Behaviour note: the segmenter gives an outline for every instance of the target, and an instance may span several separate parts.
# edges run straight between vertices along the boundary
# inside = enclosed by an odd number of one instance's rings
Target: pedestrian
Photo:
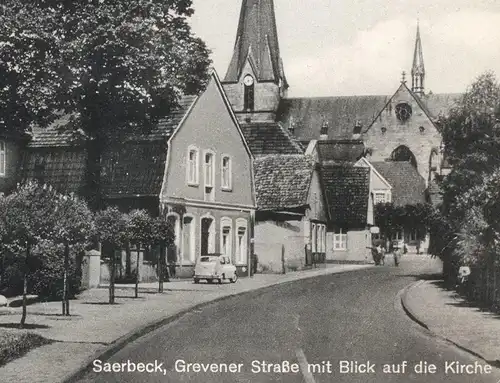
[[[395,266],[399,266],[399,262],[401,257],[401,250],[398,245],[395,245],[394,248],[394,252],[393,254],[394,258],[394,262]]]

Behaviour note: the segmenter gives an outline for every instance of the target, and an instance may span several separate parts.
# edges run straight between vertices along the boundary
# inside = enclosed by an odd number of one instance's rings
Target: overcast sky
[[[289,96],[325,96],[350,95],[392,94],[399,84],[402,70],[411,71],[417,18],[419,19],[426,72],[426,91],[431,90],[435,93],[463,92],[475,77],[487,70],[492,70],[500,80],[500,0],[274,0],[281,53],[287,78],[290,85]],[[191,21],[194,32],[206,42],[212,51],[213,64],[220,76],[224,77],[232,52],[242,0],[192,0],[196,12]]]

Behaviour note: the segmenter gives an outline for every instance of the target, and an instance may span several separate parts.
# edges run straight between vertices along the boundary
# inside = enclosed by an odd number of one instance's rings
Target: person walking
[[[395,266],[399,266],[399,264],[401,256],[401,250],[398,245],[395,245],[393,254],[394,258],[394,262]]]

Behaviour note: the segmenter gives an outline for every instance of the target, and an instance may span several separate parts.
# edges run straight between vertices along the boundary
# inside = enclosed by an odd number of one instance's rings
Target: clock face
[[[244,79],[244,83],[246,86],[250,86],[252,85],[254,81],[252,76],[248,75],[247,76],[246,75]]]

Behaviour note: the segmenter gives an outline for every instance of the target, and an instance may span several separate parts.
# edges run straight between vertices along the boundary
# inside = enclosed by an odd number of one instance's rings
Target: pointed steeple
[[[232,59],[223,82],[236,82],[240,79],[241,73],[245,65],[251,51],[257,81],[272,81],[278,84],[283,84],[287,88],[283,68],[281,62],[273,0],[243,0]]]
[[[425,69],[423,57],[423,53],[421,40],[420,33],[419,23],[417,20],[417,28],[415,46],[414,52],[413,63],[411,72],[412,78],[412,91],[420,96],[424,96],[425,86]]]

